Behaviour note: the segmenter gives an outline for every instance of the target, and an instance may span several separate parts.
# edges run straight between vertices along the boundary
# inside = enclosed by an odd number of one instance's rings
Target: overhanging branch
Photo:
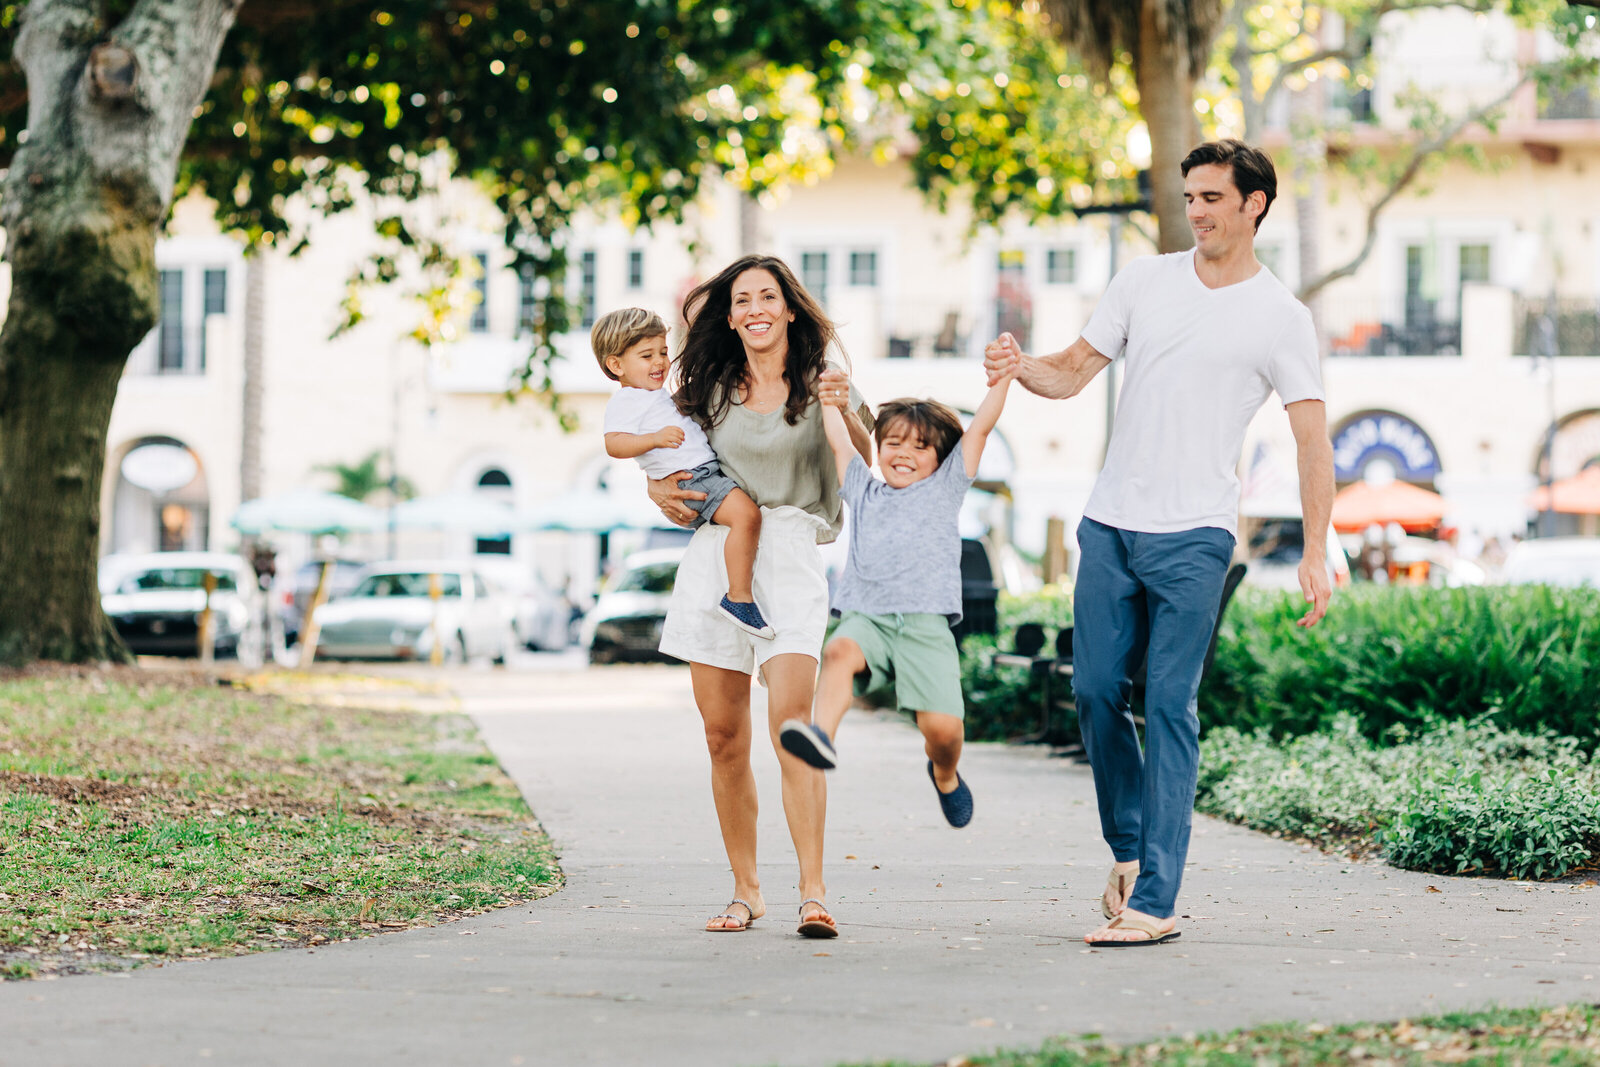
[[[1354,274],[1375,248],[1379,215],[1398,195],[1413,183],[1427,159],[1450,145],[1467,127],[1483,121],[1491,114],[1508,103],[1523,86],[1533,79],[1537,68],[1526,69],[1517,82],[1495,99],[1465,114],[1427,139],[1414,145],[1404,165],[1367,212],[1365,237],[1361,249],[1346,263],[1327,272],[1301,287],[1296,296],[1303,302],[1309,301],[1334,281]]]

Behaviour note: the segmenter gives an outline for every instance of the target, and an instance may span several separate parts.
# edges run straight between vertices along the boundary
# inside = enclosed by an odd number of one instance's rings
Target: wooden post
[[[1061,518],[1053,516],[1047,519],[1042,577],[1045,584],[1050,585],[1058,584],[1067,573],[1067,558],[1064,537],[1064,522]]]
[[[200,615],[197,638],[199,659],[202,665],[208,665],[214,662],[214,653],[215,620],[212,605],[212,597],[217,585],[217,574],[209,570],[203,575],[204,605]]]
[[[438,623],[439,602],[442,594],[442,587],[440,575],[434,573],[429,575],[429,596],[432,603],[432,616],[430,622],[430,629],[433,638],[430,651],[430,664],[436,668],[443,664],[443,637],[439,630]]]
[[[318,583],[301,625],[300,634],[301,651],[300,670],[309,669],[314,661],[317,642],[319,635],[319,626],[316,619],[317,610],[325,602],[333,565],[333,560],[324,560]]]

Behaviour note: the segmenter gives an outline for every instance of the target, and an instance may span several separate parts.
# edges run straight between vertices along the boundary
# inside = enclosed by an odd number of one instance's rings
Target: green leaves
[[[1324,847],[1361,853],[1381,850],[1395,866],[1447,874],[1486,873],[1512,878],[1553,879],[1600,857],[1600,770],[1573,739],[1542,732],[1507,731],[1491,721],[1438,723],[1414,735],[1391,734],[1387,746],[1365,738],[1355,717],[1341,714],[1324,731],[1276,743],[1264,731],[1247,735],[1227,726],[1210,731],[1202,741],[1197,810],[1237,821],[1260,830],[1310,840]]]

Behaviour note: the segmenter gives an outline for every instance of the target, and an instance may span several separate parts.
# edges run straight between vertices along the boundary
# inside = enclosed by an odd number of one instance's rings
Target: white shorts
[[[660,651],[683,660],[750,674],[772,656],[796,652],[819,660],[828,620],[829,602],[825,570],[815,537],[827,524],[795,506],[773,508],[761,507],[762,524],[753,574],[753,596],[777,636],[768,640],[745,633],[716,609],[728,589],[724,549],[728,528],[708,522],[696,531],[679,566],[660,641]]]

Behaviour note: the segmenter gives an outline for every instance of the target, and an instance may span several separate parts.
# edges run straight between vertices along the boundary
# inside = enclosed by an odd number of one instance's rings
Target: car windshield
[[[664,594],[672,592],[678,564],[674,561],[634,567],[627,570],[619,577],[612,590],[619,592],[630,591]]]
[[[410,573],[387,573],[371,575],[362,581],[351,593],[351,597],[430,597],[429,574],[425,572]],[[438,574],[441,597],[460,597],[460,575],[453,573]]]
[[[199,567],[162,567],[142,571],[125,579],[121,587],[123,592],[202,589],[208,569]],[[228,571],[212,570],[216,577],[215,589],[219,591],[237,591],[236,576]]]

